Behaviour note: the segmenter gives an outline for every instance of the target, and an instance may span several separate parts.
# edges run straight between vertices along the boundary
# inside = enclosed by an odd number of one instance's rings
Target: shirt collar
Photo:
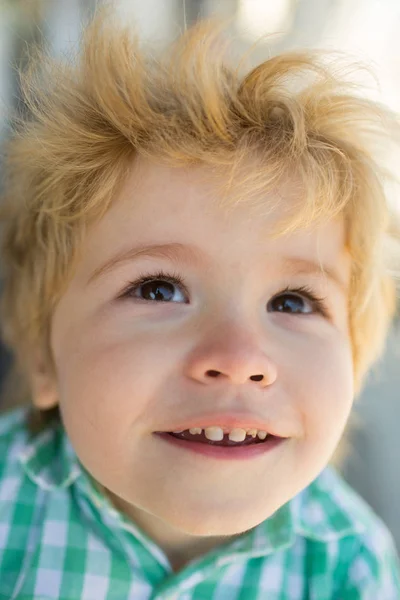
[[[366,528],[365,521],[354,510],[352,492],[342,481],[339,487],[337,474],[329,466],[311,484],[262,523],[235,539],[227,545],[231,553],[245,554],[249,557],[264,556],[292,545],[296,535],[322,542],[327,542],[339,539],[347,535],[364,532]],[[39,434],[28,442],[19,458],[22,466],[28,477],[41,488],[50,491],[65,489],[76,484],[97,507],[113,519],[113,523],[132,533],[144,543],[151,543],[148,537],[127,518],[113,507],[110,500],[101,492],[90,475],[81,464],[61,424],[57,424]],[[343,485],[348,492],[343,495]]]
[[[20,462],[25,472],[32,481],[44,490],[53,491],[60,489],[69,487],[80,476],[81,472],[78,460],[70,442],[61,424],[51,425],[45,430],[30,439],[25,446],[19,457]]]

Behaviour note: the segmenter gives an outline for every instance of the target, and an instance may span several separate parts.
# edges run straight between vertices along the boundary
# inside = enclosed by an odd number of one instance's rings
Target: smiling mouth
[[[268,441],[283,439],[268,433],[265,439],[261,439],[257,436],[247,435],[243,441],[233,441],[229,439],[228,434],[224,434],[223,440],[211,440],[206,437],[204,429],[202,429],[200,433],[193,434],[188,430],[180,432],[164,432],[164,433],[181,440],[184,440],[188,442],[195,442],[215,446],[235,447],[262,444]],[[161,431],[156,433],[162,433]]]

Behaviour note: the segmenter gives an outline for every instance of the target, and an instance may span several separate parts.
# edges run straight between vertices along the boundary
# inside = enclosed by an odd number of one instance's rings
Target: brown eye
[[[179,303],[187,303],[186,298],[188,295],[185,285],[179,275],[168,275],[161,272],[144,275],[135,281],[131,282],[122,294],[121,297],[152,302]]]
[[[140,297],[146,300],[161,301],[168,302],[173,301],[174,295],[174,284],[165,281],[159,280],[155,280],[143,284],[136,289],[141,290]]]
[[[287,313],[298,313],[307,314],[313,312],[312,305],[310,308],[310,302],[299,296],[292,294],[282,294],[275,297],[268,303],[268,311],[271,312],[275,312],[275,311]]]

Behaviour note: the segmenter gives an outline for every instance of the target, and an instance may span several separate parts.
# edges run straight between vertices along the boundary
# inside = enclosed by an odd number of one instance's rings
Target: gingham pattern
[[[0,419],[0,598],[10,600],[319,600],[400,600],[400,567],[392,539],[383,523],[331,468],[327,468],[312,484],[268,519],[244,535],[192,562],[177,574],[173,573],[165,554],[140,530],[112,507],[108,500],[99,493],[90,477],[80,464],[61,426],[50,429],[31,440],[25,428],[26,408],[4,414]]]

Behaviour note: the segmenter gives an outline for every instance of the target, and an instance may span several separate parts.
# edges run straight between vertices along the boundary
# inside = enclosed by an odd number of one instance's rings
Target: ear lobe
[[[37,408],[46,410],[55,407],[58,403],[58,393],[56,377],[42,356],[36,356],[31,371],[31,381],[33,401]]]

